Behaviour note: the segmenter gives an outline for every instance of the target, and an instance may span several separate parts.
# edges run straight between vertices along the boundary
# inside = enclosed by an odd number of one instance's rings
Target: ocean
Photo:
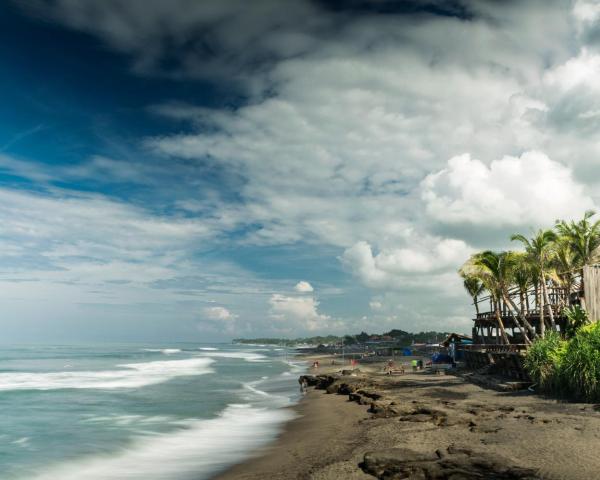
[[[251,452],[273,440],[285,422],[292,418],[294,412],[285,408],[297,402],[300,396],[297,379],[305,365],[289,357],[282,349],[268,346],[246,346],[226,344],[171,344],[165,345],[58,345],[0,346],[0,478],[4,480],[189,480],[204,479],[248,457]]]

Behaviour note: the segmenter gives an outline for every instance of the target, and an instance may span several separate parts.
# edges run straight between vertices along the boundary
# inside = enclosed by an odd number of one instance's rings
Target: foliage
[[[566,337],[572,337],[580,328],[589,323],[587,311],[583,309],[580,305],[574,305],[564,309],[563,312],[567,318],[567,322],[565,333]]]
[[[450,332],[440,332],[432,331],[413,333],[397,329],[393,329],[388,332],[380,334],[370,334],[363,332],[357,335],[349,335],[339,336],[333,335],[308,337],[292,339],[280,338],[258,338],[250,339],[238,338],[233,340],[234,343],[247,344],[280,345],[294,346],[302,344],[316,345],[323,344],[341,344],[343,338],[345,345],[364,343],[375,339],[379,339],[383,336],[392,338],[395,343],[408,346],[414,343],[428,342],[445,338]]]
[[[557,332],[549,331],[545,337],[537,339],[529,349],[525,359],[525,367],[531,377],[539,386],[542,391],[560,396],[591,402],[596,402],[600,400],[600,322],[581,326],[570,340],[562,340]]]
[[[561,381],[562,372],[561,368],[567,347],[567,342],[561,339],[560,335],[554,331],[550,331],[543,337],[538,337],[528,350],[525,359],[525,367],[533,381],[537,383],[543,392],[562,394],[562,383]]]
[[[586,211],[583,219],[577,222],[556,221],[555,229],[561,237],[569,246],[573,253],[575,265],[580,268],[584,265],[594,261],[595,250],[600,246],[600,220],[594,222],[590,221],[591,217],[596,213],[593,211]]]
[[[563,383],[570,396],[586,401],[592,402],[600,400],[600,323],[596,322],[579,329],[576,334],[569,342],[562,362],[560,366]]]

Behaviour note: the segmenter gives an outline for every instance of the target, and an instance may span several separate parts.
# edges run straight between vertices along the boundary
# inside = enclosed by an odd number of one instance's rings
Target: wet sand
[[[340,367],[327,367],[319,372],[321,387],[327,386],[332,393],[312,388],[296,410],[301,417],[289,423],[278,441],[252,459],[234,467],[216,478],[220,480],[247,479],[324,479],[463,478],[533,478],[579,480],[600,478],[600,414],[594,405],[562,402],[541,397],[530,392],[499,392],[477,386],[460,377],[420,372],[391,377],[381,373],[381,365],[361,366],[361,374],[357,376],[331,377],[326,372]]]

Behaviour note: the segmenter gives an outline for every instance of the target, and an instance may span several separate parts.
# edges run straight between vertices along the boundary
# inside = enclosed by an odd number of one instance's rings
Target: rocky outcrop
[[[409,479],[420,480],[456,480],[479,479],[531,480],[540,478],[535,470],[512,465],[510,461],[500,456],[475,451],[468,449],[451,446],[446,449],[428,453],[423,453],[403,448],[397,448],[364,454],[364,460],[361,467],[365,472],[383,480]]]
[[[299,381],[301,384],[304,380],[308,386],[316,387],[314,388],[325,390],[335,382],[340,377],[336,375],[323,375],[304,375],[300,376]]]

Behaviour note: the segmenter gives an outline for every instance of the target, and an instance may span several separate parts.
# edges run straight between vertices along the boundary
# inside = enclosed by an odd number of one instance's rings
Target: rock
[[[326,389],[338,379],[338,377],[334,375],[303,375],[299,377],[299,382],[305,380],[308,386],[313,386],[318,389]]]
[[[508,460],[500,456],[482,452],[475,452],[470,449],[451,446],[446,449],[430,453],[417,452],[409,449],[398,448],[366,453],[361,467],[365,472],[383,480],[409,479],[463,480],[478,478],[482,479],[531,480],[540,478],[535,470],[512,465]]]
[[[356,392],[360,394],[363,396],[374,400],[378,400],[382,398],[384,396],[379,393],[375,391],[361,389]]]

